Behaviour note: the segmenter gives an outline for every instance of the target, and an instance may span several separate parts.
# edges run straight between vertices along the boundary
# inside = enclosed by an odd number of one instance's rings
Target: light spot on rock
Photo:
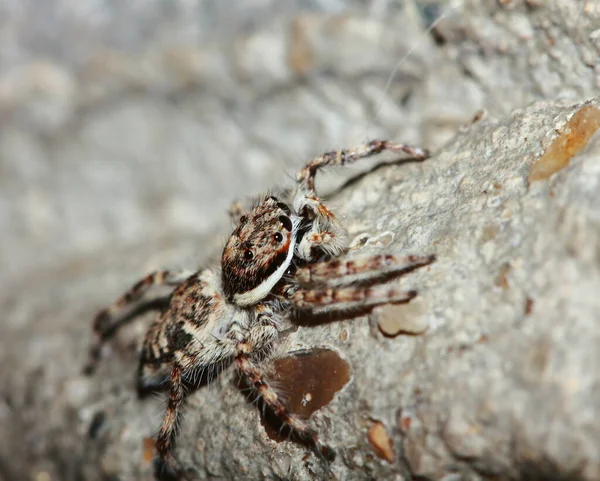
[[[356,250],[362,247],[369,247],[382,248],[386,247],[392,243],[395,237],[394,232],[389,231],[385,231],[372,236],[367,233],[360,234],[353,239],[350,244],[350,250]]]
[[[347,342],[349,338],[349,333],[347,329],[343,329],[340,333],[339,335],[339,339],[343,342]]]
[[[391,304],[375,308],[373,312],[376,317],[378,326],[381,332],[387,336],[394,337],[401,333],[414,334],[421,334],[427,329],[429,325],[424,315],[426,310],[423,299],[418,298],[407,304]]]
[[[369,234],[365,233],[362,233],[358,235],[350,242],[349,249],[351,250],[355,250],[360,248],[364,246],[370,238]]]
[[[512,266],[508,263],[504,263],[500,268],[498,275],[495,281],[496,286],[501,288],[505,290],[509,287],[508,277],[507,276]]]
[[[37,472],[34,476],[35,481],[51,481],[52,478],[51,477],[49,473],[44,471],[39,471],[41,472]]]
[[[392,231],[387,231],[370,238],[367,242],[367,246],[377,247],[378,248],[382,248],[388,246],[394,239],[395,235]]]
[[[153,460],[155,452],[155,442],[154,438],[147,437],[143,439],[143,462],[149,463]]]

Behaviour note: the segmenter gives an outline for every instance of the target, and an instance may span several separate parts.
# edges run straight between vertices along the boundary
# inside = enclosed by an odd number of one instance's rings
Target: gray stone
[[[345,220],[357,251],[437,254],[437,262],[402,279],[401,284],[420,292],[417,324],[428,326],[421,335],[385,337],[376,329],[376,315],[298,329],[281,344],[279,352],[314,347],[332,348],[352,366],[351,382],[311,421],[339,453],[330,473],[341,479],[600,479],[600,429],[596,416],[600,403],[600,329],[600,139],[596,134],[570,164],[547,180],[528,183],[529,169],[584,101],[598,94],[600,47],[597,31],[600,15],[596,2],[549,1],[447,2],[315,2],[303,9],[294,2],[262,2],[254,10],[241,2],[192,2],[96,3],[16,2],[4,4],[0,64],[0,230],[2,332],[0,355],[0,480],[149,479],[153,470],[143,440],[154,435],[163,412],[162,397],[139,400],[134,390],[135,350],[148,319],[126,328],[106,352],[99,372],[90,379],[82,375],[93,314],[143,274],[155,268],[215,263],[230,228],[225,211],[230,202],[282,184],[311,156],[378,136],[435,148],[434,157],[422,163],[370,162],[319,180],[333,209]],[[299,445],[267,439],[257,408],[247,403],[228,370],[217,382],[190,395],[175,454],[199,479],[315,479],[323,476],[322,466]],[[382,422],[394,445],[394,464],[376,457],[366,434],[375,421]],[[430,36],[420,24],[448,12]],[[399,70],[383,91],[396,63]],[[481,108],[484,117],[470,123]]]

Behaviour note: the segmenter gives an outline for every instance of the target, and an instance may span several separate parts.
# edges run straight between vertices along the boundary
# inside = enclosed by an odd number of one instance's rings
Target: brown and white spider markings
[[[334,456],[333,451],[321,443],[315,430],[288,410],[283,399],[265,379],[260,362],[269,351],[284,328],[289,327],[290,313],[300,311],[314,315],[409,301],[416,295],[416,291],[404,291],[385,282],[408,271],[433,262],[434,256],[408,256],[378,255],[345,259],[339,257],[348,249],[345,231],[334,215],[320,200],[315,191],[314,180],[318,170],[325,166],[344,165],[385,151],[404,152],[416,159],[425,159],[428,155],[425,150],[387,141],[376,140],[353,149],[327,153],[310,161],[298,174],[296,187],[289,204],[269,195],[247,212],[238,207],[232,215],[240,218],[222,253],[220,271],[206,269],[194,273],[154,272],[138,282],[112,305],[99,312],[94,323],[95,338],[86,372],[93,372],[100,357],[102,344],[115,333],[123,322],[123,314],[153,286],[166,285],[175,287],[168,304],[147,331],[140,356],[138,386],[142,389],[156,387],[168,377],[168,403],[156,443],[161,458],[170,464],[174,463],[171,448],[179,411],[185,396],[185,383],[194,381],[202,372],[233,363],[276,416],[300,438],[311,445],[318,456],[331,460]]]

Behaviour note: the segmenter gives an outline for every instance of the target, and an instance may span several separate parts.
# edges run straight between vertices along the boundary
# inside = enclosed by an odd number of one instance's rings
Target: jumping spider
[[[403,291],[385,281],[433,261],[434,256],[409,256],[377,255],[344,260],[339,256],[346,251],[348,245],[344,230],[337,219],[320,200],[315,190],[314,181],[317,171],[325,166],[342,165],[385,151],[404,152],[416,159],[425,159],[428,155],[425,150],[387,141],[376,140],[353,149],[327,153],[310,161],[297,175],[297,185],[289,203],[272,196],[265,197],[248,212],[238,206],[231,214],[238,222],[222,253],[220,271],[205,269],[194,273],[163,271],[152,273],[138,282],[112,305],[99,312],[94,321],[95,342],[92,346],[86,371],[92,374],[99,360],[102,346],[123,323],[123,314],[153,286],[165,285],[174,287],[168,304],[148,329],[140,355],[138,385],[140,389],[156,388],[168,378],[168,403],[156,442],[158,453],[169,465],[174,463],[171,450],[178,414],[185,396],[185,383],[192,381],[208,369],[235,363],[239,372],[280,420],[313,449],[318,456],[332,461],[335,452],[320,442],[316,431],[287,409],[284,401],[263,375],[260,361],[270,350],[289,321],[291,313],[299,311],[314,315],[409,301],[416,295],[415,291]]]

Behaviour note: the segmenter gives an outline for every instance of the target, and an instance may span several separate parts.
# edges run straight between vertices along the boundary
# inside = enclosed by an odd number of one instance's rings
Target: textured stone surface
[[[310,156],[377,136],[440,148],[427,163],[382,166],[333,193],[330,203],[345,220],[361,251],[436,253],[438,262],[401,280],[420,291],[419,308],[403,313],[430,327],[420,336],[383,337],[375,316],[298,329],[280,346],[282,351],[315,346],[336,350],[351,365],[351,381],[313,421],[340,453],[331,473],[342,479],[410,479],[411,474],[431,479],[549,479],[600,479],[600,429],[595,417],[600,401],[599,355],[600,281],[600,142],[596,134],[568,166],[547,180],[528,183],[529,169],[584,101],[598,91],[600,12],[594,1],[456,2],[431,36],[420,25],[450,8],[437,2],[353,4],[343,10],[333,2],[315,2],[308,12],[290,2],[258,2],[251,8],[228,2],[76,3],[54,1],[46,12],[34,1],[4,4],[0,61],[0,230],[2,331],[0,399],[0,479],[149,479],[153,467],[144,454],[163,412],[161,399],[138,400],[134,390],[135,342],[143,332],[143,321],[123,332],[93,379],[81,376],[93,313],[149,269],[215,261],[228,228],[224,211],[234,197],[251,195],[282,181]],[[218,382],[191,395],[176,454],[199,478],[309,479],[322,468],[298,445],[268,439],[255,408],[247,403],[227,372]],[[382,422],[396,453],[393,465],[377,457],[366,435],[375,422]],[[399,70],[384,94],[387,77],[399,60]],[[479,109],[486,109],[482,119],[468,125]]]

